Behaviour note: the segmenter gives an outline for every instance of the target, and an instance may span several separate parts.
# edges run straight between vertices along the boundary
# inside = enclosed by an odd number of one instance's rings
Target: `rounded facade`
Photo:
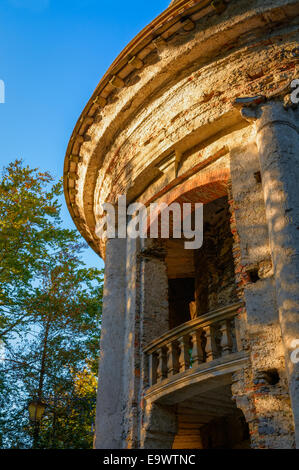
[[[159,170],[159,163],[175,152],[176,178],[172,178],[174,185],[188,178],[190,168],[194,174],[194,162],[206,167],[205,160],[218,152],[213,147],[213,141],[223,147],[224,139],[218,139],[219,133],[228,136],[236,129],[246,125],[234,105],[235,98],[262,94],[269,97],[289,83],[291,78],[296,75],[296,57],[292,55],[292,50],[297,47],[296,22],[298,11],[297,2],[271,0],[250,2],[242,1],[221,2],[199,1],[177,1],[139,34],[117,58],[99,84],[77,123],[68,147],[65,163],[65,193],[71,214],[81,233],[95,249],[99,250],[95,227],[99,204],[107,201],[115,202],[116,195],[127,193],[128,202],[138,199],[147,202],[161,197],[161,193],[167,193],[168,183]],[[191,151],[203,147],[205,155],[198,157],[198,153]],[[233,147],[236,137],[235,133],[230,139]],[[212,147],[208,152],[206,141]]]
[[[70,212],[79,230],[93,249],[106,259],[106,266],[102,350],[107,352],[113,365],[101,361],[102,388],[99,392],[97,447],[222,447],[225,442],[215,441],[214,423],[230,419],[236,434],[245,434],[239,441],[233,436],[227,446],[249,445],[256,448],[291,448],[299,445],[298,367],[290,360],[293,341],[299,337],[299,300],[297,255],[299,242],[295,226],[299,226],[299,208],[294,190],[298,182],[298,109],[292,99],[292,81],[299,78],[299,2],[295,0],[176,0],[128,45],[107,71],[82,113],[68,145],[64,170],[65,195]],[[126,203],[141,202],[147,207],[152,203],[204,203],[204,252],[187,253],[175,240],[136,242],[121,240],[103,241],[96,236],[96,226],[103,215],[101,205],[107,201],[116,206],[118,195],[126,195]],[[198,414],[198,434],[183,431],[188,415],[186,401],[191,395]],[[200,405],[214,409],[220,395],[219,414],[212,419]],[[222,381],[209,383],[208,365]],[[113,397],[112,383],[120,383],[120,395]],[[185,349],[192,348],[191,362],[183,358]],[[109,366],[118,368],[116,375],[108,380]],[[199,429],[203,426],[211,441],[205,442]],[[120,345],[114,345],[115,337],[121,338]]]

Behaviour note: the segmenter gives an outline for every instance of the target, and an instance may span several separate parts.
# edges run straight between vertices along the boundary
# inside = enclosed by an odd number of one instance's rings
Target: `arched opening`
[[[220,377],[213,377],[204,384],[199,383],[187,386],[185,390],[174,390],[168,395],[154,402],[149,402],[147,407],[143,448],[178,449],[251,449],[249,426],[242,411],[238,409],[232,396],[231,387],[231,376],[225,374]]]
[[[248,426],[241,410],[237,408],[231,393],[232,376],[226,367],[232,356],[236,361],[238,357],[238,349],[234,318],[238,307],[238,302],[233,253],[233,238],[230,222],[231,216],[225,180],[201,186],[188,187],[187,191],[176,189],[175,196],[168,194],[167,203],[178,202],[204,203],[203,210],[203,245],[199,248],[186,250],[184,237],[159,240],[164,248],[165,255],[163,262],[168,284],[168,301],[169,331],[160,333],[145,349],[149,363],[149,388],[148,397],[160,395],[151,411],[147,436],[155,440],[153,445],[166,448],[165,438],[159,434],[160,416],[165,407],[171,426],[165,428],[168,443],[175,449],[182,448],[191,449],[246,448],[250,447]]]
[[[169,321],[170,329],[208,312],[237,302],[233,255],[233,239],[230,227],[230,215],[227,195],[203,205],[203,244],[201,248],[193,250],[184,249],[184,239],[170,239],[166,241],[167,251],[166,259],[168,278],[169,312]]]
[[[198,394],[182,402],[177,405],[177,432],[174,438],[172,449],[243,449],[250,448],[250,442],[249,429],[242,411],[238,409],[233,401],[229,384],[212,390],[205,394]]]

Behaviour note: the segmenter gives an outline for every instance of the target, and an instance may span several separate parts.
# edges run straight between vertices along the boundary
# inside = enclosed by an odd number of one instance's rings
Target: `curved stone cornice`
[[[248,58],[252,52],[254,42],[250,36],[253,30],[256,34],[256,42],[262,43],[268,33],[270,44],[276,33],[273,29],[273,22],[280,22],[280,37],[284,36],[283,24],[289,23],[295,32],[297,26],[291,23],[298,13],[298,1],[277,0],[252,2],[252,6],[243,0],[234,0],[223,2],[223,8],[218,8],[221,3],[208,0],[178,0],[149,25],[128,45],[111,66],[100,82],[77,122],[67,149],[64,168],[64,185],[66,200],[75,224],[91,246],[98,252],[102,249],[94,236],[95,218],[94,213],[100,196],[101,200],[113,199],[114,194],[127,192],[133,200],[158,176],[157,163],[174,151],[178,160],[185,147],[185,140],[200,127],[204,130],[202,139],[234,126],[241,125],[242,118],[233,106],[234,98],[251,91],[252,79],[241,79],[230,86],[229,81],[219,87],[222,77],[218,74],[220,67],[227,68],[233,55],[234,71],[236,77],[240,51]],[[141,154],[139,130],[143,129],[145,134],[157,124],[151,117],[167,109],[167,92],[170,88],[175,96],[184,96],[186,103],[169,103],[170,111],[176,109],[176,115],[169,112],[170,123],[159,141],[143,140]],[[208,92],[205,88],[205,76],[200,77],[203,66],[208,77],[212,74],[215,63],[215,79],[211,84],[219,88]],[[137,156],[142,154],[138,161],[133,154],[123,163],[128,148],[135,148]],[[185,127],[176,117],[185,112]],[[289,67],[287,81],[291,75],[290,58],[284,61]],[[197,101],[192,98],[192,86],[195,96],[203,95]],[[199,144],[198,134],[195,141],[191,136],[190,143]],[[147,161],[147,165],[141,166],[142,158]],[[136,170],[134,176],[130,172],[133,166]]]
[[[138,66],[138,56],[155,40],[160,38],[165,26],[170,27],[176,23],[193,6],[199,4],[203,8],[211,4],[211,0],[178,0],[175,5],[170,5],[168,9],[160,15],[141,31],[120,54],[112,64],[97,86],[92,96],[85,107],[74,129],[67,148],[64,166],[64,189],[66,200],[69,210],[74,222],[81,233],[86,239],[92,248],[98,251],[98,247],[94,242],[93,237],[89,229],[84,216],[80,213],[76,199],[78,174],[78,166],[82,161],[82,157],[80,153],[80,148],[84,140],[84,134],[94,121],[94,116],[97,110],[105,107],[111,93],[111,86],[122,85],[122,78],[120,77],[121,82],[117,83],[122,70],[128,66],[128,62],[135,58],[137,59],[137,65],[131,65],[131,70]]]

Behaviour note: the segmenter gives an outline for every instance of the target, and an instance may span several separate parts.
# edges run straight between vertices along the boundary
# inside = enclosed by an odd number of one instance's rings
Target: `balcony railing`
[[[200,365],[231,354],[240,350],[237,344],[235,324],[235,318],[241,305],[238,303],[204,314],[169,331],[149,344],[144,350],[148,367],[148,384],[150,387],[187,370],[200,368]]]

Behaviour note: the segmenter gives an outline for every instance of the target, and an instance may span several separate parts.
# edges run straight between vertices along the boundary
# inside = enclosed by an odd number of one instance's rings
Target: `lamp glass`
[[[45,404],[40,401],[33,401],[29,403],[29,414],[30,420],[35,421],[40,421],[42,417],[45,410]]]

